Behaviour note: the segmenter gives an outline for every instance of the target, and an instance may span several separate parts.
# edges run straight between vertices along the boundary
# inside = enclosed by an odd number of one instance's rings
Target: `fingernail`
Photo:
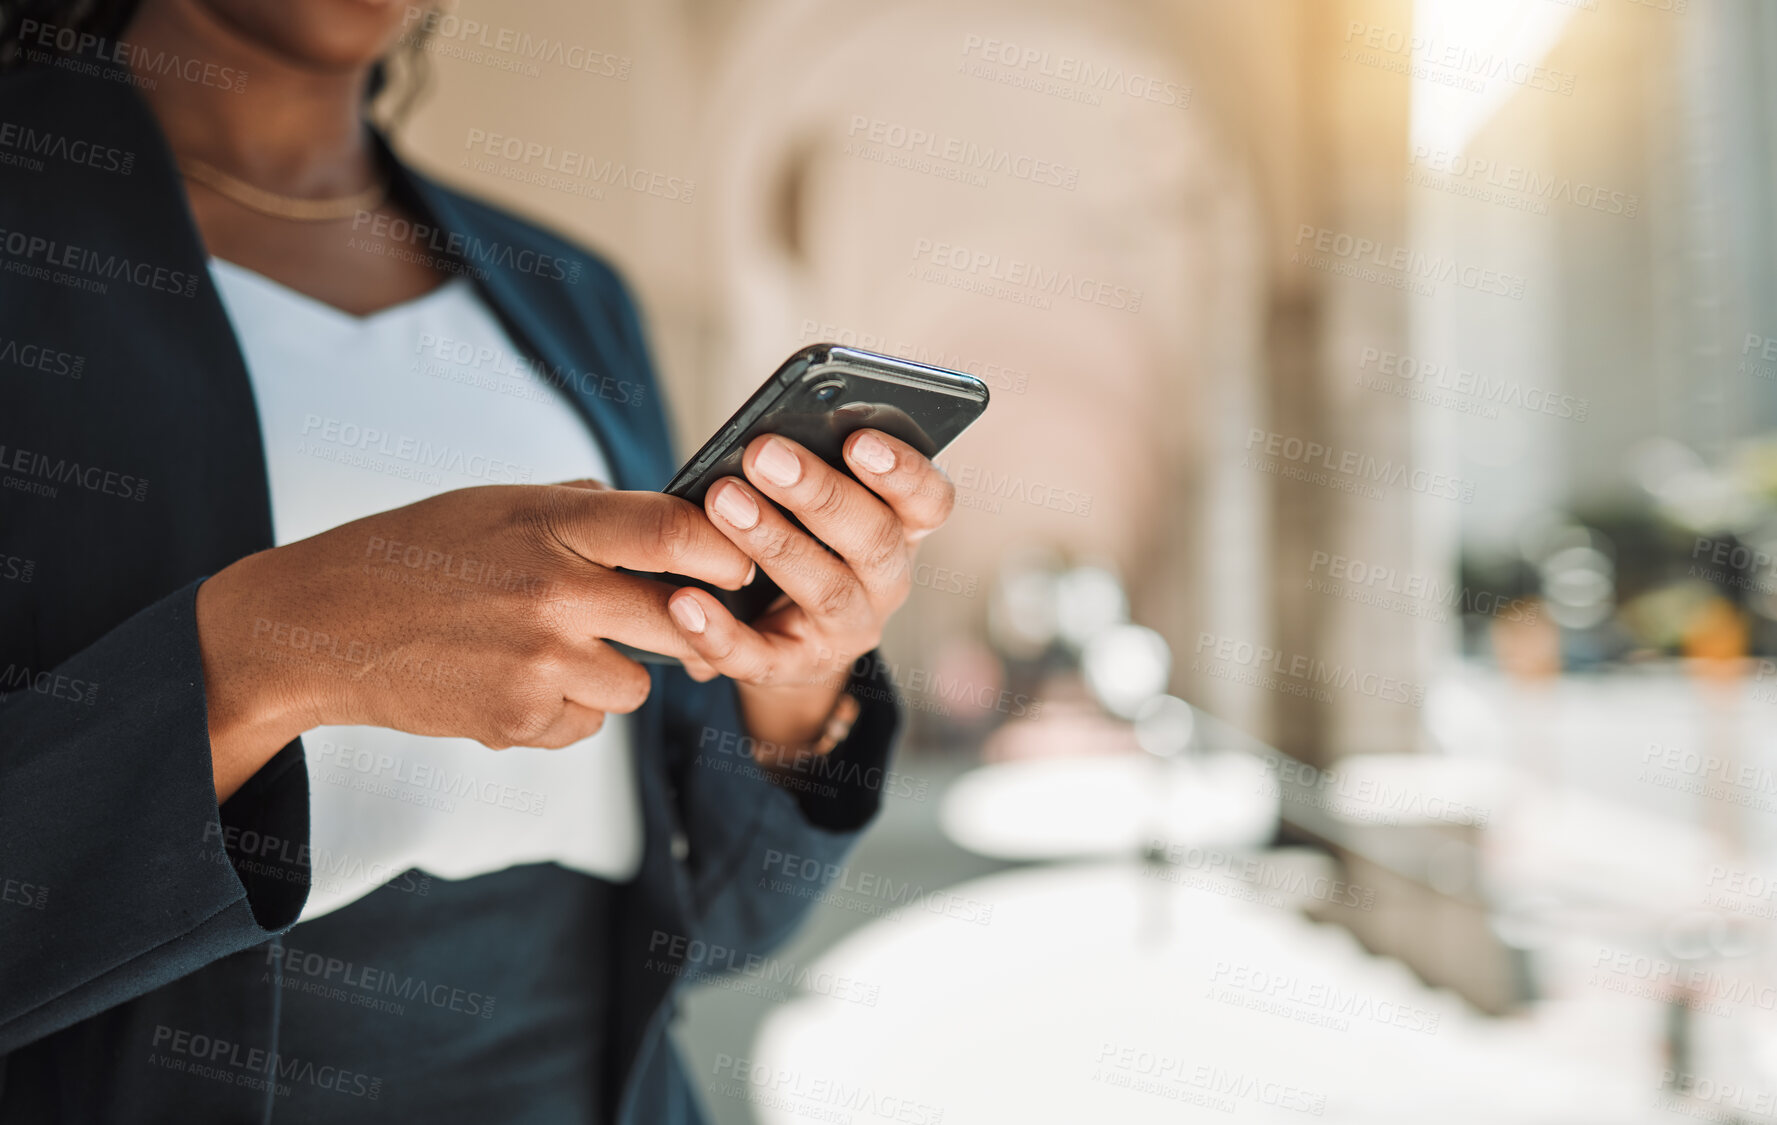
[[[756,562],[753,562],[750,566],[747,574],[743,581],[742,586],[747,586],[751,584],[757,576],[758,570]]]
[[[668,608],[675,620],[687,631],[694,634],[701,634],[704,630],[707,622],[705,614],[695,597],[686,596],[669,602]]]
[[[737,484],[727,483],[718,489],[714,501],[714,506],[723,519],[742,530],[750,529],[758,522],[759,512],[757,505],[749,494]]]
[[[778,438],[772,437],[756,456],[755,467],[760,474],[772,483],[782,487],[794,485],[801,477],[800,461],[792,450]]]
[[[852,449],[852,458],[871,472],[880,474],[890,472],[895,466],[896,460],[894,451],[874,433],[866,431],[854,443]]]

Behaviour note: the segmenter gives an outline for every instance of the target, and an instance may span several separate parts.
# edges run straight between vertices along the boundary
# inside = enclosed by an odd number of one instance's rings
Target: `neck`
[[[169,74],[144,73],[142,92],[176,154],[198,158],[266,190],[305,197],[341,196],[366,187],[376,177],[370,141],[362,119],[370,67],[325,68],[304,64],[255,41],[194,0],[167,0],[143,5],[121,37],[150,58],[158,51],[247,75],[240,89],[208,85]]]

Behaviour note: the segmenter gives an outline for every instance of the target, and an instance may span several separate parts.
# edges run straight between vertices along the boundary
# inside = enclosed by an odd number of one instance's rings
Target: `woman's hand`
[[[858,482],[837,471],[793,441],[772,435],[751,442],[742,460],[748,483],[729,477],[709,489],[704,502],[712,524],[754,560],[787,597],[750,627],[739,622],[709,593],[689,587],[672,594],[668,605],[688,644],[711,670],[739,682],[743,716],[766,764],[786,764],[795,751],[815,739],[834,706],[854,661],[878,646],[884,624],[909,594],[917,542],[946,522],[954,504],[954,486],[933,463],[910,446],[877,430],[862,430],[848,438],[843,453]],[[799,530],[768,499],[793,513],[808,531]]]
[[[677,498],[581,482],[574,485],[481,487],[453,491],[243,559],[202,583],[196,610],[218,799],[225,799],[283,746],[307,729],[326,724],[376,725],[422,735],[468,737],[490,746],[566,746],[597,732],[607,712],[632,712],[647,698],[648,672],[598,639],[607,638],[683,659],[702,678],[712,675],[666,613],[669,585],[614,571],[616,567],[681,574],[734,590],[750,578],[751,560],[692,505]]]

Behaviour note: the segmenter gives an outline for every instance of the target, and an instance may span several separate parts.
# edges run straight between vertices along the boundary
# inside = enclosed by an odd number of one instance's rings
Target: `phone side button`
[[[730,444],[739,431],[739,427],[731,425],[724,430],[715,444],[706,454],[698,459],[695,467],[698,472],[706,469],[728,451]]]

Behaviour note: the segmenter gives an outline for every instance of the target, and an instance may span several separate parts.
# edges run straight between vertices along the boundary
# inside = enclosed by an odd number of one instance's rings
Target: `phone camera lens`
[[[844,382],[835,380],[819,384],[813,391],[814,399],[823,404],[830,404],[836,400],[844,388]]]

